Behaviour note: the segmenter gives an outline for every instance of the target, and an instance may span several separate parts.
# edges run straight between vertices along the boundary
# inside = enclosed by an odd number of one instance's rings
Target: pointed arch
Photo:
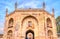
[[[14,21],[13,18],[10,18],[9,20],[9,24]]]
[[[28,18],[32,18],[36,20],[37,24],[38,23],[38,19],[37,21],[36,17],[30,15],[25,17],[24,17],[22,21],[22,25],[23,25],[23,21]]]
[[[50,30],[48,30],[48,39],[53,39],[53,32]]]
[[[13,34],[12,30],[9,30],[7,33],[7,39],[12,39]]]
[[[32,30],[28,30],[27,32],[26,30],[26,35],[25,39],[26,39],[30,38],[34,39],[34,32]],[[31,35],[30,36],[30,37],[27,36]],[[31,37],[31,36],[32,36],[33,37]]]
[[[10,18],[8,24],[9,25],[8,28],[14,27],[13,26],[14,20],[12,19],[14,18]]]
[[[54,35],[53,34],[51,30],[48,30],[48,36]]]
[[[47,18],[46,23],[47,21],[47,27],[52,28],[52,23],[50,18]]]

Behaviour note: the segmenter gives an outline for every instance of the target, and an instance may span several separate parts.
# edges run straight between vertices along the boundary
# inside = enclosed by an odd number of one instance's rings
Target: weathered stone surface
[[[52,16],[52,14],[49,14],[47,11],[41,9],[23,9],[21,10],[21,9],[20,10],[17,10],[13,12],[7,16],[6,16],[6,20],[5,20],[5,27],[4,27],[4,31],[5,33],[4,33],[4,39],[7,39],[8,38],[9,39],[9,37],[11,35],[11,39],[25,39],[26,38],[26,33],[27,33],[27,31],[29,31],[31,33],[33,32],[34,33],[34,39],[48,39],[48,33],[51,38],[57,39],[57,31],[56,31],[56,24],[55,24],[56,22],[55,22],[55,18]],[[9,27],[9,24],[10,24],[9,21],[12,18],[13,20],[12,22],[13,24],[11,24],[13,27],[10,26],[10,28],[8,28]],[[50,23],[50,21],[47,22],[48,17],[51,20],[51,23]],[[49,22],[50,23],[51,24],[51,26],[47,27]],[[31,21],[31,24],[30,24],[31,26],[30,27],[28,22]],[[32,36],[33,34],[31,35]],[[11,32],[10,31],[11,30]],[[51,30],[49,31],[49,30]],[[50,31],[52,31],[50,32]],[[30,31],[29,31],[30,30]],[[8,32],[9,31],[9,32]],[[48,31],[49,31],[49,32]],[[50,35],[51,34],[51,35]]]

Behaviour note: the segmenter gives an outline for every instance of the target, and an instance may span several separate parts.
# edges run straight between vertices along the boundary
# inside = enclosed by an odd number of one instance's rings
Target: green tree
[[[60,17],[59,15],[56,19],[57,25],[57,32],[60,33]]]

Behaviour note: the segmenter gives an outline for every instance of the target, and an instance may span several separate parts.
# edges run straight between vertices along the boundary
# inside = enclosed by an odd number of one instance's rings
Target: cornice
[[[18,9],[13,11],[13,12],[11,12],[10,14],[8,14],[8,16],[6,16],[7,17],[15,13],[15,12],[45,12],[43,14],[47,14],[53,16],[53,15],[48,12],[46,10],[43,10],[43,9]],[[45,13],[46,12],[46,13]]]

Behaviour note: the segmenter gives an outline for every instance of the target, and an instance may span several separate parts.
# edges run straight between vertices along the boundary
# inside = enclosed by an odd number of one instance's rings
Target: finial
[[[52,14],[54,17],[54,8],[52,8]]]
[[[6,17],[8,14],[8,8],[6,8]]]
[[[15,11],[17,8],[17,1],[15,4]]]
[[[43,9],[45,9],[45,2],[43,2]]]

